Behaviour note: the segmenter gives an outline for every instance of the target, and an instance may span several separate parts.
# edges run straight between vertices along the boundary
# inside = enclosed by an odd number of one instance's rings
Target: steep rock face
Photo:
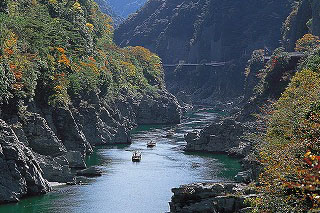
[[[48,192],[50,189],[48,182],[44,179],[42,175],[42,171],[34,156],[32,152],[26,145],[19,141],[13,130],[2,120],[0,120],[0,166],[1,170],[0,181],[0,203],[12,202],[16,202],[21,198],[27,196],[41,194]]]
[[[71,183],[74,182],[74,176],[71,172],[70,167],[71,169],[72,165],[67,159],[65,155],[57,156],[58,157],[53,157],[42,155],[35,153],[35,155],[43,172],[43,177],[47,180],[51,182],[67,183]]]
[[[113,20],[116,26],[123,22],[125,18],[127,18],[130,14],[134,13],[138,10],[144,5],[147,0],[95,0],[95,1],[99,6],[102,12],[107,14],[112,17]]]
[[[75,150],[80,152],[84,154],[92,152],[92,150],[91,146],[83,133],[80,129],[74,117],[74,115],[70,110],[62,108],[58,108],[53,111],[53,122],[57,131],[58,136],[62,141],[65,146],[68,150]]]
[[[37,113],[30,113],[23,119],[22,124],[20,123],[11,126],[20,140],[27,141],[27,145],[31,148],[36,152],[40,154],[54,157],[55,156],[61,155],[66,152],[66,150],[61,141],[55,134],[48,125],[46,120]],[[25,140],[22,138],[26,137]],[[22,129],[19,128],[22,127]]]
[[[76,116],[75,116],[80,127],[89,142],[93,145],[97,145],[115,143],[131,143],[130,128],[135,124],[131,120],[133,115],[130,104],[119,101],[119,105],[123,104],[125,109],[127,109],[132,113],[122,113],[116,104],[108,103],[102,99],[96,94],[91,93],[88,95],[84,95],[78,98],[75,102],[75,107],[74,112],[76,112]]]
[[[197,66],[197,68],[191,67],[178,67],[174,70],[171,68],[167,68],[165,78],[167,85],[169,91],[177,96],[182,105],[185,103],[189,103],[203,105],[213,105],[219,101],[227,102],[232,98],[238,97],[242,93],[243,81],[243,76],[239,73],[237,68],[233,65],[228,68],[224,67]],[[190,99],[186,102],[185,99],[178,94],[184,93]]]
[[[148,48],[158,53],[164,62],[171,62],[184,59],[186,57],[179,57],[184,55],[187,50],[184,48],[185,41],[191,38],[193,34],[192,24],[195,22],[196,16],[203,7],[203,3],[198,3],[195,8],[191,1],[185,1],[180,0],[172,1],[153,0],[147,2],[143,8],[136,14],[130,17],[115,30],[115,42],[123,46],[131,45],[133,46],[140,45]],[[171,42],[163,48],[168,47],[167,52],[162,52],[156,48],[159,46],[160,39],[167,34],[172,35],[172,46],[170,46]],[[194,12],[196,10],[199,12]]]
[[[246,70],[246,74],[245,89],[244,98],[242,102],[241,112],[237,116],[237,121],[241,121],[256,120],[254,114],[260,113],[262,105],[268,104],[268,100],[277,100],[285,90],[292,78],[299,70],[298,66],[301,61],[306,56],[294,56],[290,57],[289,53],[284,51],[284,48],[278,48],[271,57],[269,61],[265,61],[262,50],[258,50],[253,53],[251,58],[248,62]],[[277,59],[283,61],[277,65],[273,64]]]
[[[188,63],[203,63],[213,61],[230,62],[224,66],[218,68],[208,66],[188,67],[166,68],[166,81],[169,91],[174,94],[183,91],[192,97],[193,101],[198,103],[205,99],[204,103],[211,103],[217,99],[225,99],[241,95],[244,80],[242,71],[253,50],[262,49],[266,46],[270,49],[277,47],[280,37],[280,30],[282,23],[290,12],[290,0],[276,1],[272,0],[248,1],[232,1],[228,0],[220,1],[213,0],[207,1],[179,0],[171,1],[153,0],[147,2],[145,6],[136,14],[130,17],[115,30],[115,41],[121,45],[139,45],[149,48],[160,56],[165,64],[172,64],[182,60]]]

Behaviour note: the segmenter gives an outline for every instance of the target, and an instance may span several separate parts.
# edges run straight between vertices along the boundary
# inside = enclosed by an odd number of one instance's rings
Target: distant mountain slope
[[[281,38],[280,30],[291,9],[291,0],[206,0],[149,0],[138,13],[130,17],[115,30],[115,42],[122,46],[134,46],[138,45],[143,46],[158,54],[162,59],[164,63],[176,63],[180,60],[199,63],[207,61],[221,61],[230,62],[227,66],[217,69],[207,67],[203,69],[192,67],[180,67],[174,72],[167,70],[166,77],[168,88],[174,93],[183,91],[201,101],[205,99],[211,100],[220,96],[224,98],[241,94],[243,87],[243,72],[245,65],[253,50],[267,47],[272,50],[278,46]]]
[[[148,1],[146,0],[107,0],[109,4],[113,10],[117,15],[121,17],[126,18],[132,13],[134,13],[140,8]]]
[[[130,14],[134,13],[138,10],[144,5],[147,0],[95,0],[95,1],[99,6],[102,12],[107,14],[112,17],[112,18],[114,22],[115,26],[117,26],[125,20]]]
[[[141,45],[147,47],[156,52],[162,57],[165,62],[176,61],[183,59],[190,61],[200,61],[204,59],[211,60],[228,60],[241,57],[244,53],[250,55],[251,51],[257,48],[263,48],[265,45],[271,48],[278,46],[278,42],[280,38],[280,29],[283,22],[290,11],[290,0],[284,0],[277,1],[273,0],[250,0],[244,2],[240,0],[224,0],[220,1],[212,0],[201,0],[197,1],[191,0],[176,0],[172,1],[164,0],[152,0],[147,2],[143,9],[136,14],[125,21],[115,32],[115,39],[118,44],[125,45]]]
[[[114,12],[107,0],[95,0],[95,2],[99,5],[100,9],[103,13],[107,14],[112,17],[113,21],[116,26],[120,24],[124,19],[125,18],[123,18]]]

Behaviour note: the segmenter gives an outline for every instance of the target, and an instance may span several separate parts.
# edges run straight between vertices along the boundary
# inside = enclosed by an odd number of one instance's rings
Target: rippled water
[[[166,212],[170,209],[168,203],[172,195],[171,188],[184,184],[201,181],[217,181],[230,179],[240,170],[240,165],[238,161],[223,155],[195,153],[187,153],[182,151],[182,148],[186,143],[183,138],[185,133],[197,128],[200,128],[214,120],[217,114],[211,110],[201,110],[194,113],[189,113],[180,125],[168,126],[140,126],[133,131],[133,144],[126,146],[122,145],[116,146],[99,147],[95,151],[87,160],[88,165],[98,165],[104,172],[101,177],[86,180],[86,185],[78,186],[66,186],[56,187],[53,192],[46,195],[25,199],[17,204],[13,204],[0,206],[0,213],[14,213],[18,212],[27,213],[55,213],[59,212],[70,213],[143,213],[155,213]],[[135,163],[131,162],[132,150],[138,150],[142,151],[142,158],[141,162]],[[151,140],[157,141],[156,147],[150,149],[146,147],[146,143]],[[171,139],[165,138],[167,131],[175,130],[175,134]]]

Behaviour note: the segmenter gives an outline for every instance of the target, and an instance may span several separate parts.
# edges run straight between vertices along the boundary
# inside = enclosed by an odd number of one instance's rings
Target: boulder
[[[234,178],[235,181],[239,183],[250,183],[252,180],[252,171],[250,170],[246,170],[248,171],[243,171],[238,173]]]
[[[247,142],[241,141],[237,147],[233,147],[231,148],[227,151],[228,155],[240,158],[243,158],[249,154],[252,148],[252,147],[251,143]]]
[[[137,124],[173,124],[180,123],[181,119],[181,108],[176,98],[171,94],[167,92],[160,93],[158,98],[153,98],[146,96],[141,100],[136,111],[137,118],[136,119]]]

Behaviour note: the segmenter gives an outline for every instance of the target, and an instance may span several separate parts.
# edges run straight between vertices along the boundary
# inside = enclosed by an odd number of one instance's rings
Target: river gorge
[[[87,157],[87,166],[98,166],[103,172],[102,176],[97,178],[83,179],[82,185],[68,186],[64,185],[54,187],[53,191],[45,195],[23,199],[19,203],[0,206],[0,213],[13,213],[17,212],[26,213],[36,213],[44,212],[48,213],[61,212],[69,212],[67,213],[80,212],[137,212],[142,213],[159,212],[169,212],[169,207],[168,203],[172,195],[171,189],[182,184],[189,184],[195,182],[216,182],[230,180],[241,170],[241,166],[238,160],[221,154],[187,153],[182,150],[186,143],[183,136],[188,132],[202,128],[216,119],[223,113],[210,109],[202,109],[204,108],[185,114],[181,124],[173,125],[141,125],[132,131],[132,145],[103,146],[95,148],[94,153]],[[132,150],[140,150],[142,153],[142,161],[137,163],[131,162]],[[146,143],[151,140],[156,141],[157,145],[153,148],[147,148]],[[167,131],[174,131],[175,133],[172,138],[166,138]]]

